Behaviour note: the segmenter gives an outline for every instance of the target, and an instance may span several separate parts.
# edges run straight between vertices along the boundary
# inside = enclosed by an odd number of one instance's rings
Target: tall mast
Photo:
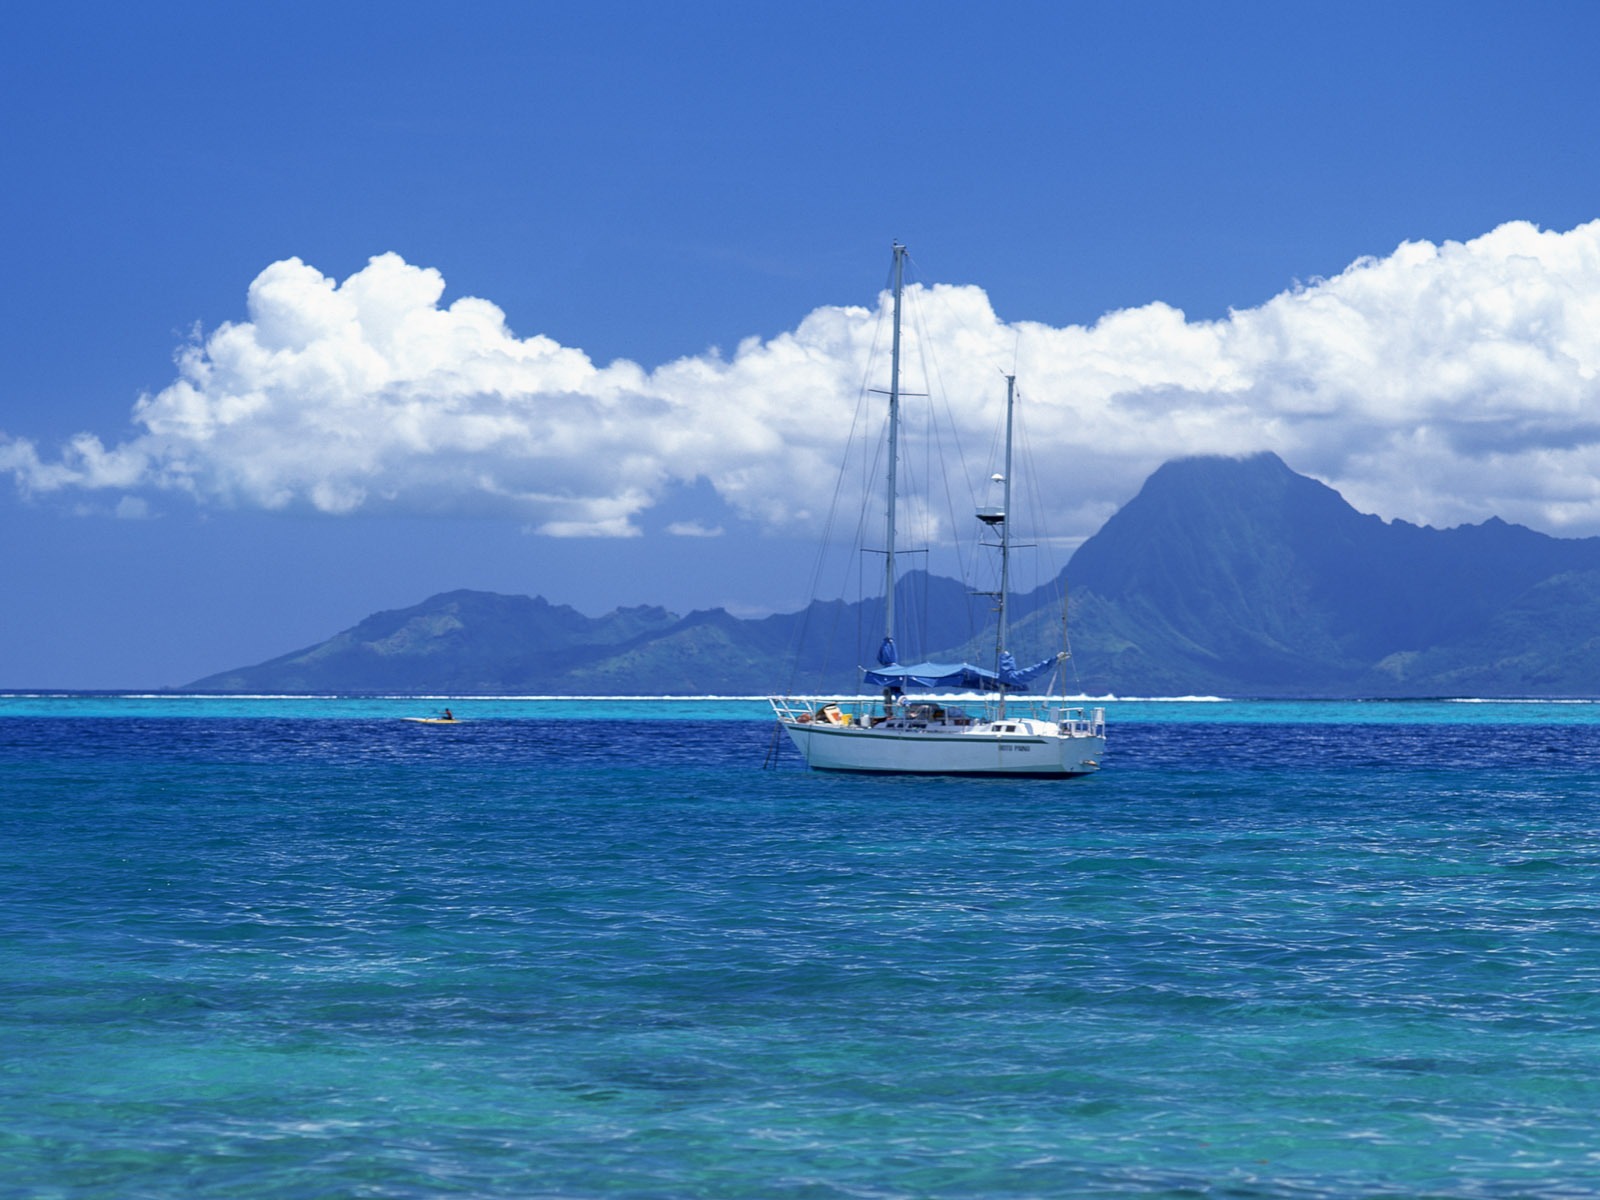
[[[907,248],[896,240],[893,244],[893,318],[889,404],[885,574],[885,650],[891,646],[895,630],[896,538],[896,504],[900,383],[901,324],[904,261]]]
[[[998,672],[1007,648],[1007,598],[1009,587],[1009,515],[1011,511],[1013,428],[1015,375],[1007,375],[1006,425],[1003,491],[1004,519],[1000,523],[1000,559],[1001,565],[998,601],[996,667]],[[999,716],[1005,716],[1005,690],[1002,685],[999,694]]]

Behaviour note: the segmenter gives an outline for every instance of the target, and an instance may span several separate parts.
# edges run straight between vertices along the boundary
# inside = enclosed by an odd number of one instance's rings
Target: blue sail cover
[[[879,649],[877,659],[880,666],[889,667],[895,665],[897,658],[897,651],[892,637],[886,636]]]
[[[1042,674],[1056,663],[1057,659],[1053,656],[1026,668],[1018,668],[1012,655],[1008,652],[1001,655],[998,673],[967,663],[942,663],[892,664],[864,672],[865,682],[871,686],[927,689],[948,688],[976,691],[1006,691],[1026,692],[1028,683]]]

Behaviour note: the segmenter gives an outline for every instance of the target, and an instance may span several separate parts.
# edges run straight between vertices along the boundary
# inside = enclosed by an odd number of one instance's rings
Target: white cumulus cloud
[[[134,405],[135,436],[110,447],[92,432],[72,436],[54,453],[0,434],[0,466],[30,495],[103,489],[126,495],[186,494],[200,504],[324,510],[515,512],[549,535],[635,535],[639,516],[676,486],[706,480],[735,511],[771,526],[813,521],[827,506],[863,386],[883,386],[882,313],[861,307],[822,307],[780,336],[647,369],[623,359],[604,366],[544,336],[517,336],[492,302],[465,297],[443,307],[441,275],[386,253],[340,283],[295,258],[270,265],[249,286],[247,320],[225,324],[181,351],[175,381]],[[961,435],[989,439],[1003,394],[1002,370],[1016,369],[1041,492],[1074,534],[1090,533],[1161,462],[1180,455],[1276,450],[1293,468],[1326,480],[1364,510],[1442,525],[1497,515],[1563,534],[1600,531],[1600,221],[1557,233],[1514,221],[1468,242],[1413,242],[1214,321],[1193,321],[1161,302],[1107,314],[1091,326],[1058,327],[998,317],[980,287],[914,287],[906,348],[907,390],[940,390]],[[672,532],[701,537],[716,530],[680,521]]]

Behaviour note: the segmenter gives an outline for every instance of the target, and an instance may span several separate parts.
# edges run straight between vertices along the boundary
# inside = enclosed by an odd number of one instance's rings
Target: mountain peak
[[[1287,494],[1295,494],[1344,507],[1349,507],[1337,492],[1316,480],[1295,472],[1273,451],[1261,451],[1242,456],[1200,455],[1172,460],[1157,468],[1128,507],[1177,494],[1190,493],[1197,499],[1219,494],[1240,499],[1252,497],[1262,502],[1278,502]]]
[[[1356,525],[1381,521],[1357,513],[1334,489],[1290,469],[1276,453],[1262,452],[1242,457],[1207,455],[1170,461],[1157,469],[1134,497],[1076,551],[1071,566],[1073,582],[1109,596],[1148,591],[1156,582],[1171,579],[1174,568],[1181,566],[1191,588],[1220,573],[1233,574],[1248,562],[1258,562],[1263,554],[1281,559],[1283,547],[1295,541],[1295,531],[1313,525],[1342,539],[1352,536]]]
[[[1371,694],[1396,681],[1374,677],[1374,663],[1417,660],[1422,649],[1468,643],[1544,581],[1560,574],[1600,569],[1600,539],[1558,539],[1498,520],[1443,531],[1359,513],[1332,488],[1293,471],[1274,453],[1239,458],[1204,456],[1168,462],[1074,556],[1068,568],[1074,590],[1111,604],[1102,622],[1121,626],[1120,666],[1110,673],[1113,687],[1119,674],[1169,675],[1174,687],[1262,694],[1346,693],[1356,687]],[[1081,640],[1098,638],[1091,625]]]

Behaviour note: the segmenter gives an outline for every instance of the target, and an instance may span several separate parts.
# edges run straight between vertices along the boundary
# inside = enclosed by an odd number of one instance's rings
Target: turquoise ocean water
[[[766,770],[772,727],[755,701],[344,700],[0,696],[0,1197],[85,1197],[1559,1197],[1600,1196],[1600,704],[1107,702],[1112,735],[1102,774],[1070,782],[855,779],[806,773],[788,749]],[[443,728],[403,722],[449,703],[463,722]]]

